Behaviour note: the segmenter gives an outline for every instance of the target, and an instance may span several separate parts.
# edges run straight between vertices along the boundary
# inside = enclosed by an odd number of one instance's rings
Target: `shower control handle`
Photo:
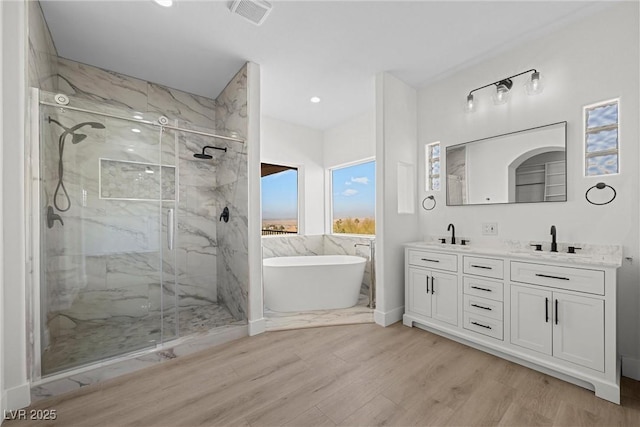
[[[168,248],[169,250],[173,250],[174,246],[174,209],[168,209],[167,212],[167,242]]]

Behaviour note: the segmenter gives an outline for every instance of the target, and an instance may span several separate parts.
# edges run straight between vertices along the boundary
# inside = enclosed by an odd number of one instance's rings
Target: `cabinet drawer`
[[[465,311],[464,316],[464,329],[472,331],[501,340],[503,340],[503,323],[502,321],[471,313]]]
[[[474,296],[466,295],[464,297],[464,311],[501,321],[503,320],[503,303],[496,301]]]
[[[457,272],[457,255],[413,250],[409,250],[409,264],[422,267]]]
[[[503,283],[465,276],[463,280],[464,284],[464,294],[478,296],[498,301],[503,301]]]
[[[500,259],[475,257],[471,256],[463,256],[463,272],[466,274],[472,274],[487,277],[501,279],[504,277],[503,270],[504,272],[504,261]]]
[[[527,283],[557,288],[600,295],[604,295],[604,271],[566,267],[511,261],[511,280],[515,282]]]

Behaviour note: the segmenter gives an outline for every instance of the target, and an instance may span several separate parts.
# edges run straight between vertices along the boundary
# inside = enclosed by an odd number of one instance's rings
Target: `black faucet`
[[[554,224],[553,226],[552,224],[550,233],[552,237],[551,250],[551,252],[557,252],[556,233],[556,228]]]
[[[455,228],[453,224],[449,224],[447,229],[448,231],[452,231],[451,244],[455,244],[456,243],[455,232]]]

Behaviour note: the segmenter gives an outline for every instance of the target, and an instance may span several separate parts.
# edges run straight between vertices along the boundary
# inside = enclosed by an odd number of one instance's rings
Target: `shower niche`
[[[136,112],[88,100],[72,99],[68,106],[57,105],[53,93],[39,92],[39,133],[37,179],[32,205],[40,214],[35,240],[39,269],[39,284],[35,300],[39,333],[34,343],[35,379],[52,375],[141,351],[158,348],[175,339],[211,331],[221,327],[246,325],[246,301],[237,297],[244,292],[226,279],[227,262],[220,248],[222,242],[232,237],[229,226],[217,220],[224,207],[232,204],[238,187],[246,186],[246,175],[238,172],[247,167],[243,139],[228,137],[210,129],[194,128],[174,120],[165,125],[158,124],[159,114],[145,113],[143,118]],[[211,145],[220,149],[207,151],[207,158],[193,157]]]

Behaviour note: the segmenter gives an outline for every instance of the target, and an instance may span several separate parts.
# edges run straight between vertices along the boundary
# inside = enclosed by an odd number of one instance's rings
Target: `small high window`
[[[288,166],[262,163],[261,168],[262,217],[262,235],[271,235],[294,234],[298,234],[298,172],[297,168]]]
[[[331,170],[331,182],[332,196],[331,215],[332,232],[339,234],[375,234],[375,161],[368,162],[337,168]]]
[[[425,175],[426,181],[425,185],[426,191],[440,190],[440,143],[438,142],[425,145],[425,155],[426,159],[425,163],[426,167],[426,171]]]
[[[585,107],[584,111],[585,131],[585,176],[596,176],[614,174],[619,173],[619,104],[617,99],[600,103]]]

